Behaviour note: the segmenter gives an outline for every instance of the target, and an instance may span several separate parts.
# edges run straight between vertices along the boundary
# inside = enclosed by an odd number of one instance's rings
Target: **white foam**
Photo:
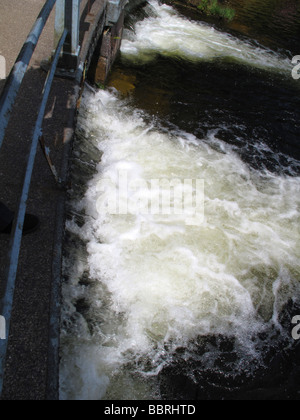
[[[205,60],[212,60],[218,58],[234,60],[244,64],[262,68],[291,72],[292,68],[291,60],[286,57],[281,57],[270,50],[239,39],[227,33],[223,33],[204,23],[191,21],[177,14],[172,7],[163,4],[161,5],[155,0],[150,2],[156,13],[156,17],[150,17],[136,24],[135,28],[135,35],[132,34],[123,40],[121,50],[123,55],[126,59],[141,63],[146,63],[151,61],[157,57],[157,55],[161,55],[194,61]]]
[[[153,397],[154,377],[168,361],[177,347],[189,346],[192,341],[208,334],[219,334],[229,337],[234,336],[240,353],[254,352],[253,336],[269,322],[274,321],[285,303],[299,292],[300,264],[300,179],[279,176],[250,170],[232,150],[213,135],[204,142],[188,134],[180,132],[167,133],[146,123],[141,112],[135,111],[112,92],[101,91],[94,96],[86,91],[79,119],[79,129],[85,131],[86,141],[91,142],[104,153],[97,173],[89,183],[84,199],[73,206],[86,209],[85,225],[80,229],[73,221],[67,227],[86,242],[87,258],[74,247],[66,264],[66,272],[71,278],[64,288],[65,310],[62,351],[61,396],[66,399],[123,398],[128,395],[132,398]],[[205,179],[205,220],[200,226],[186,226],[184,215],[176,218],[147,214],[112,215],[102,206],[99,214],[99,200],[112,200],[116,192],[119,170],[126,168],[129,177],[146,180],[162,178]],[[88,303],[88,314],[76,311],[76,302],[83,298]],[[82,286],[80,279],[84,271],[88,271],[93,285]],[[215,146],[218,141],[222,151],[217,151]]]

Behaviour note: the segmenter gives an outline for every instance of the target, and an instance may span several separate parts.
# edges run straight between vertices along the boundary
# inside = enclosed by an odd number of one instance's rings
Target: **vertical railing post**
[[[70,71],[74,71],[77,70],[78,66],[80,47],[79,43],[80,25],[80,4],[81,0],[57,0],[56,7],[55,30],[55,48],[65,28],[68,30],[68,34],[59,64],[59,68]]]
[[[64,30],[65,24],[65,0],[56,0],[56,5],[55,24],[54,45],[54,51],[56,50],[59,40]]]

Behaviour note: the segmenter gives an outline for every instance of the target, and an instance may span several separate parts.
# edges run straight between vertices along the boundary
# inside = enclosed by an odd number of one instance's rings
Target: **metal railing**
[[[23,229],[29,192],[38,144],[42,134],[42,126],[48,100],[57,67],[60,59],[70,70],[75,72],[78,66],[79,48],[79,30],[80,0],[47,0],[38,17],[21,51],[7,80],[0,99],[0,150],[2,145],[13,107],[31,59],[49,17],[56,3],[55,38],[55,53],[53,54],[51,66],[44,87],[43,96],[35,126],[21,195],[12,230],[9,252],[9,262],[6,277],[4,281],[4,292],[0,300],[0,315],[6,324],[6,339],[0,339],[0,396],[2,395],[5,365],[12,309]]]

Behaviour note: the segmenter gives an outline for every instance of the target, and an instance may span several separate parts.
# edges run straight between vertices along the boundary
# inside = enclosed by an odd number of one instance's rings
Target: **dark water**
[[[299,175],[300,165],[289,158],[300,159],[300,144],[299,140],[300,126],[300,97],[295,96],[298,88],[291,82],[258,70],[252,70],[229,63],[220,63],[219,67],[215,63],[203,63],[199,64],[179,62],[175,60],[159,57],[156,62],[141,68],[125,68],[125,72],[129,71],[135,75],[137,81],[134,99],[138,107],[143,109],[182,129],[192,133],[199,137],[204,137],[211,130],[217,130],[220,138],[235,146],[237,151],[244,159],[256,168],[264,168]],[[270,149],[257,147],[258,144],[268,145]],[[153,89],[153,80],[156,84]]]
[[[218,58],[212,62],[204,60],[197,62],[157,55],[156,60],[144,65],[129,63],[124,59],[119,62],[111,78],[111,86],[121,76],[127,75],[134,82],[133,100],[138,107],[163,120],[163,124],[173,124],[181,129],[203,137],[211,130],[217,130],[219,137],[234,146],[243,159],[254,167],[299,176],[300,144],[300,82],[293,80],[289,71],[284,75],[248,66],[240,65],[227,59]],[[265,2],[232,0],[226,3],[236,10],[236,16],[232,23],[209,18],[205,19],[215,28],[233,35],[253,46],[272,48],[281,57],[290,59],[297,54],[297,40],[300,40],[300,5],[295,1],[270,0]],[[198,13],[179,7],[179,10],[193,20],[197,19],[202,21],[204,17]]]
[[[262,43],[276,50],[289,50],[292,56],[299,54],[300,26],[300,5],[298,1],[294,0],[267,0],[263,1],[257,0],[229,0],[228,5],[236,10],[236,16],[233,22],[227,26],[231,29],[235,29],[240,33],[244,34],[258,40]]]
[[[110,79],[110,84],[129,97],[132,105],[145,111],[150,119],[154,117],[162,128],[179,129],[204,139],[212,132],[232,147],[250,167],[263,172],[268,171],[278,174],[295,177],[300,175],[300,81],[293,81],[290,72],[275,72],[220,57],[214,60],[189,60],[184,57],[172,57],[161,54],[145,63],[129,60],[123,53]],[[299,355],[299,346],[280,337],[276,329],[271,329],[259,338],[257,346],[263,357],[263,362],[257,369],[252,367],[253,374],[249,377],[249,366],[240,368],[239,373],[231,371],[232,362],[238,359],[231,341],[221,336],[208,336],[201,344],[195,345],[192,353],[186,353],[186,349],[177,349],[173,362],[160,373],[160,391],[163,399],[298,399],[300,386]],[[290,59],[300,53],[300,2],[293,0],[228,0],[225,4],[235,9],[236,16],[232,23],[210,18],[177,5],[178,11],[193,21],[203,21],[221,31],[232,35],[254,47],[270,49],[280,57]],[[289,330],[291,317],[299,312],[299,301],[289,301],[282,312],[279,321],[285,330]],[[200,357],[214,351],[221,353],[213,368],[208,368]],[[127,23],[128,28],[132,28],[138,20],[148,16],[149,11],[138,9],[135,19],[132,15]]]

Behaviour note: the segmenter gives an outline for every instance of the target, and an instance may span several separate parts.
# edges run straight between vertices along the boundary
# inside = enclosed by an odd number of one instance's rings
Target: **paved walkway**
[[[63,222],[61,215],[66,193],[58,188],[42,154],[39,149],[37,156],[28,205],[28,211],[40,217],[42,223],[39,231],[23,239],[15,295],[2,400],[42,400],[53,397],[49,389],[49,374],[52,368],[49,364],[49,325],[53,277],[60,268],[52,263],[57,260],[60,226]],[[25,78],[11,119],[0,155],[0,199],[12,208],[16,208],[18,196],[21,190],[26,159],[39,106],[46,75],[39,67],[42,60],[50,57],[53,47],[53,30],[54,14],[52,13],[36,50]],[[0,0],[0,54],[6,58],[8,73],[46,0]],[[66,163],[66,152],[68,148],[64,141],[66,131],[73,127],[73,123],[70,119],[70,103],[74,90],[74,82],[55,78],[44,123],[44,135],[46,143],[51,149],[52,159],[59,171]],[[0,234],[0,289],[5,265],[9,239]],[[82,0],[82,8],[86,7],[87,1]],[[4,82],[0,81],[0,92]]]
[[[7,72],[9,72],[13,65],[24,42],[46,0],[1,0],[0,7],[0,54],[6,58],[7,64]],[[54,14],[52,14],[45,32],[42,36],[39,48],[39,54],[35,56],[35,61],[39,59],[40,54],[50,49],[50,53],[53,45],[52,38]]]

